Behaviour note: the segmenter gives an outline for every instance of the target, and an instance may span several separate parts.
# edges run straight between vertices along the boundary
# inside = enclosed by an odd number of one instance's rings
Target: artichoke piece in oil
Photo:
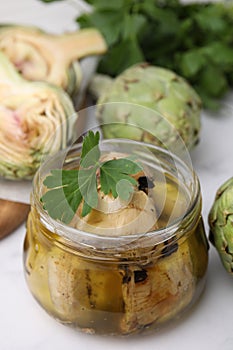
[[[156,328],[165,322],[177,316],[190,305],[198,295],[200,288],[197,287],[203,283],[208,260],[205,237],[203,233],[201,217],[198,216],[197,222],[190,227],[179,240],[180,231],[178,230],[173,238],[160,243],[154,246],[141,247],[137,249],[131,249],[126,246],[123,255],[104,248],[98,257],[99,252],[83,247],[76,248],[71,246],[68,241],[52,232],[41,223],[39,214],[36,209],[32,207],[27,226],[27,237],[25,243],[25,254],[26,276],[28,284],[33,294],[38,301],[49,313],[62,322],[90,333],[117,334],[129,334],[138,332],[145,328]],[[164,209],[157,219],[158,227],[165,227],[168,222],[168,212],[172,210],[175,220],[179,218],[186,200],[185,194],[179,193],[177,181],[167,180],[167,195]],[[159,195],[156,183],[153,189],[156,195],[151,197],[151,201]],[[200,260],[200,250],[202,256]]]

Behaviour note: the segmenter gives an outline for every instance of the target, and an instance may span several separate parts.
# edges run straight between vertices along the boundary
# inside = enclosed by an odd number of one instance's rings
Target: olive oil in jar
[[[156,328],[180,315],[194,304],[200,295],[204,287],[208,260],[208,247],[201,216],[201,198],[198,180],[194,178],[193,193],[189,193],[189,187],[180,183],[177,177],[165,169],[163,175],[166,181],[159,181],[155,179],[153,188],[150,192],[150,197],[154,202],[158,216],[155,230],[142,235],[125,237],[108,237],[81,231],[75,228],[53,222],[44,211],[38,199],[40,185],[38,175],[34,181],[34,191],[32,196],[31,209],[27,224],[27,231],[24,247],[24,262],[26,279],[29,287],[35,298],[48,313],[61,322],[90,333],[126,335]],[[157,152],[164,154],[164,150],[158,148]]]

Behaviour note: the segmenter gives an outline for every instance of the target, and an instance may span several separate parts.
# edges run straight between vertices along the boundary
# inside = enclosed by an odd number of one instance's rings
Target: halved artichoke
[[[77,119],[77,115],[74,109],[72,102],[67,94],[61,89],[47,83],[41,82],[29,82],[23,79],[17,72],[12,64],[4,54],[0,52],[0,136],[1,140],[0,147],[0,176],[8,178],[31,178],[39,166],[44,155],[53,153],[65,147],[72,140],[74,124]]]
[[[6,54],[10,60],[15,66],[18,71],[25,79],[33,81],[45,81],[61,87],[67,91],[69,95],[74,95],[79,90],[82,74],[78,60],[89,55],[98,55],[106,52],[106,44],[101,34],[95,29],[85,29],[74,32],[61,35],[57,35],[49,34],[35,27],[16,25],[2,25],[0,28],[0,50]]]

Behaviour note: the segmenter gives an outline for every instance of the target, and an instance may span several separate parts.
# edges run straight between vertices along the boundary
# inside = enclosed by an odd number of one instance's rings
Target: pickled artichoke
[[[173,72],[163,68],[152,66],[146,63],[141,63],[127,69],[114,80],[108,77],[98,75],[94,77],[90,85],[90,92],[98,98],[97,105],[97,115],[105,137],[109,138],[122,137],[152,143],[164,147],[174,149],[180,136],[188,149],[191,149],[199,140],[200,123],[201,101],[197,94],[185,80]],[[137,106],[147,107],[143,110]]]
[[[59,35],[55,35],[49,34],[37,28],[18,25],[2,25],[0,28],[0,50],[5,53],[21,75],[26,79],[32,81],[45,81],[56,85],[66,90],[70,95],[74,95],[79,89],[82,78],[82,72],[78,60],[90,55],[98,55],[106,52],[106,45],[104,40],[100,33],[94,29],[84,29],[76,32]]]
[[[217,250],[222,261],[223,265],[228,272],[232,274],[233,272],[233,176],[223,184],[218,190],[216,194],[215,199],[209,214],[210,236],[209,235],[210,240]]]
[[[116,199],[109,195],[104,195],[100,190],[98,194],[99,198],[98,210],[92,210],[90,214],[85,217],[81,217],[81,206],[78,213],[69,225],[85,232],[89,232],[99,234],[106,236],[117,236],[130,235],[144,233],[157,228],[157,216],[155,207],[153,201],[142,191],[135,192],[132,197],[130,202],[127,205],[118,198]]]
[[[85,330],[90,330],[100,331],[104,328],[112,332],[117,329],[119,333],[124,334],[134,333],[155,322],[159,325],[178,313],[182,308],[190,303],[194,295],[196,279],[193,273],[193,264],[191,259],[190,248],[187,242],[177,248],[170,256],[159,259],[156,264],[152,263],[147,265],[134,264],[130,266],[121,264],[117,266],[111,263],[107,266],[102,266],[87,260],[78,258],[66,252],[60,252],[56,248],[52,250],[45,265],[41,262],[48,272],[48,285],[51,301],[56,311],[56,315],[66,322],[74,323]]]
[[[60,149],[65,148],[71,141],[73,137],[73,130],[77,117],[71,101],[68,95],[61,89],[47,83],[41,82],[29,82],[23,79],[17,72],[12,64],[4,54],[0,52],[0,136],[1,140],[0,149],[0,176],[8,178],[31,178],[39,166],[44,155],[54,153]]]
[[[142,172],[135,175],[138,185],[128,204],[123,207],[119,198],[114,199],[111,195],[105,195],[99,190],[99,207],[83,218],[79,208],[76,216],[69,225],[74,239],[79,230],[86,232],[89,236],[93,235],[93,241],[79,245],[79,238],[75,241],[77,245],[73,251],[67,234],[68,241],[58,231],[52,232],[41,222],[39,213],[33,203],[27,224],[27,234],[25,242],[25,263],[27,280],[32,292],[35,297],[44,308],[57,319],[66,324],[81,328],[85,332],[91,333],[118,334],[129,334],[138,332],[145,328],[157,328],[166,321],[178,315],[198,297],[197,288],[203,282],[208,260],[205,242],[206,242],[201,219],[198,214],[198,221],[188,230],[187,235],[183,236],[183,232],[188,228],[182,227],[171,237],[165,237],[162,242],[158,232],[158,243],[154,240],[140,241],[141,234],[159,228],[164,228],[169,222],[169,215],[173,214],[174,221],[179,218],[187,205],[188,198],[175,179],[168,176],[165,183],[160,184],[153,179],[146,178]],[[105,245],[107,238],[137,235],[129,244],[125,243],[122,247],[118,245],[109,247]],[[168,195],[161,211],[159,207],[163,201],[162,197],[164,192]],[[103,242],[96,246],[95,240],[98,235],[97,242]],[[110,152],[106,157],[113,157]]]

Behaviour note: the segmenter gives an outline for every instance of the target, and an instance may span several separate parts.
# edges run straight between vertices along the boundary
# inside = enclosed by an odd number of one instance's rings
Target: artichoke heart
[[[101,324],[100,314],[104,317],[109,312],[123,312],[123,305],[121,295],[121,276],[117,269],[112,267],[104,270],[99,266],[88,260],[80,259],[73,255],[53,249],[47,261],[48,271],[48,281],[49,291],[51,298],[51,303],[55,306],[57,315],[65,322],[74,322],[83,328],[90,329],[94,326],[97,327]],[[114,290],[110,293],[108,292],[114,283]],[[96,309],[96,314],[92,311]]]
[[[100,190],[98,194],[99,200],[98,208],[91,211],[87,216],[81,217],[82,205],[78,210],[77,214],[72,221],[70,225],[80,230],[106,236],[119,236],[139,234],[143,234],[157,228],[157,215],[154,203],[143,191],[135,191],[132,196],[132,197],[128,204],[116,197],[116,199],[109,195],[104,195]]]
[[[176,252],[165,258],[161,258],[153,267],[146,266],[144,270],[142,266],[136,266],[127,267],[122,271],[123,277],[122,291],[125,308],[125,315],[121,322],[121,327],[123,334],[127,334],[142,328],[155,322],[161,323],[172,317],[189,304],[192,299],[195,289],[195,279],[193,275],[193,270],[189,247],[187,241],[177,248]]]
[[[68,95],[61,89],[47,83],[41,82],[29,82],[23,79],[17,72],[14,67],[4,54],[0,52],[0,135],[1,139],[0,150],[0,176],[8,178],[31,178],[39,166],[43,156],[54,153],[59,150],[66,147],[72,140],[74,123],[76,122],[77,116],[72,103]]]
[[[209,237],[212,244],[214,245],[218,252],[224,267],[229,273],[233,274],[233,176],[223,184],[218,190],[216,194],[215,199],[209,214],[209,218],[210,233]]]
[[[189,149],[195,146],[199,139],[200,123],[201,100],[195,91],[184,79],[173,72],[167,69],[150,65],[146,63],[139,63],[127,69],[113,80],[106,76],[96,75],[92,80],[90,86],[90,92],[98,99],[97,103],[98,107],[97,114],[103,133],[106,138],[127,138],[139,141],[144,141],[167,148],[172,149],[179,146],[177,144],[179,140],[183,149],[182,142]]]
[[[14,65],[19,73],[26,79],[32,81],[45,81],[56,85],[63,88],[71,95],[78,91],[82,78],[82,74],[78,60],[89,55],[98,55],[106,52],[106,45],[104,40],[100,33],[95,29],[85,29],[70,33],[59,35],[49,34],[35,27],[16,25],[2,25],[0,28],[0,49],[10,60]]]

